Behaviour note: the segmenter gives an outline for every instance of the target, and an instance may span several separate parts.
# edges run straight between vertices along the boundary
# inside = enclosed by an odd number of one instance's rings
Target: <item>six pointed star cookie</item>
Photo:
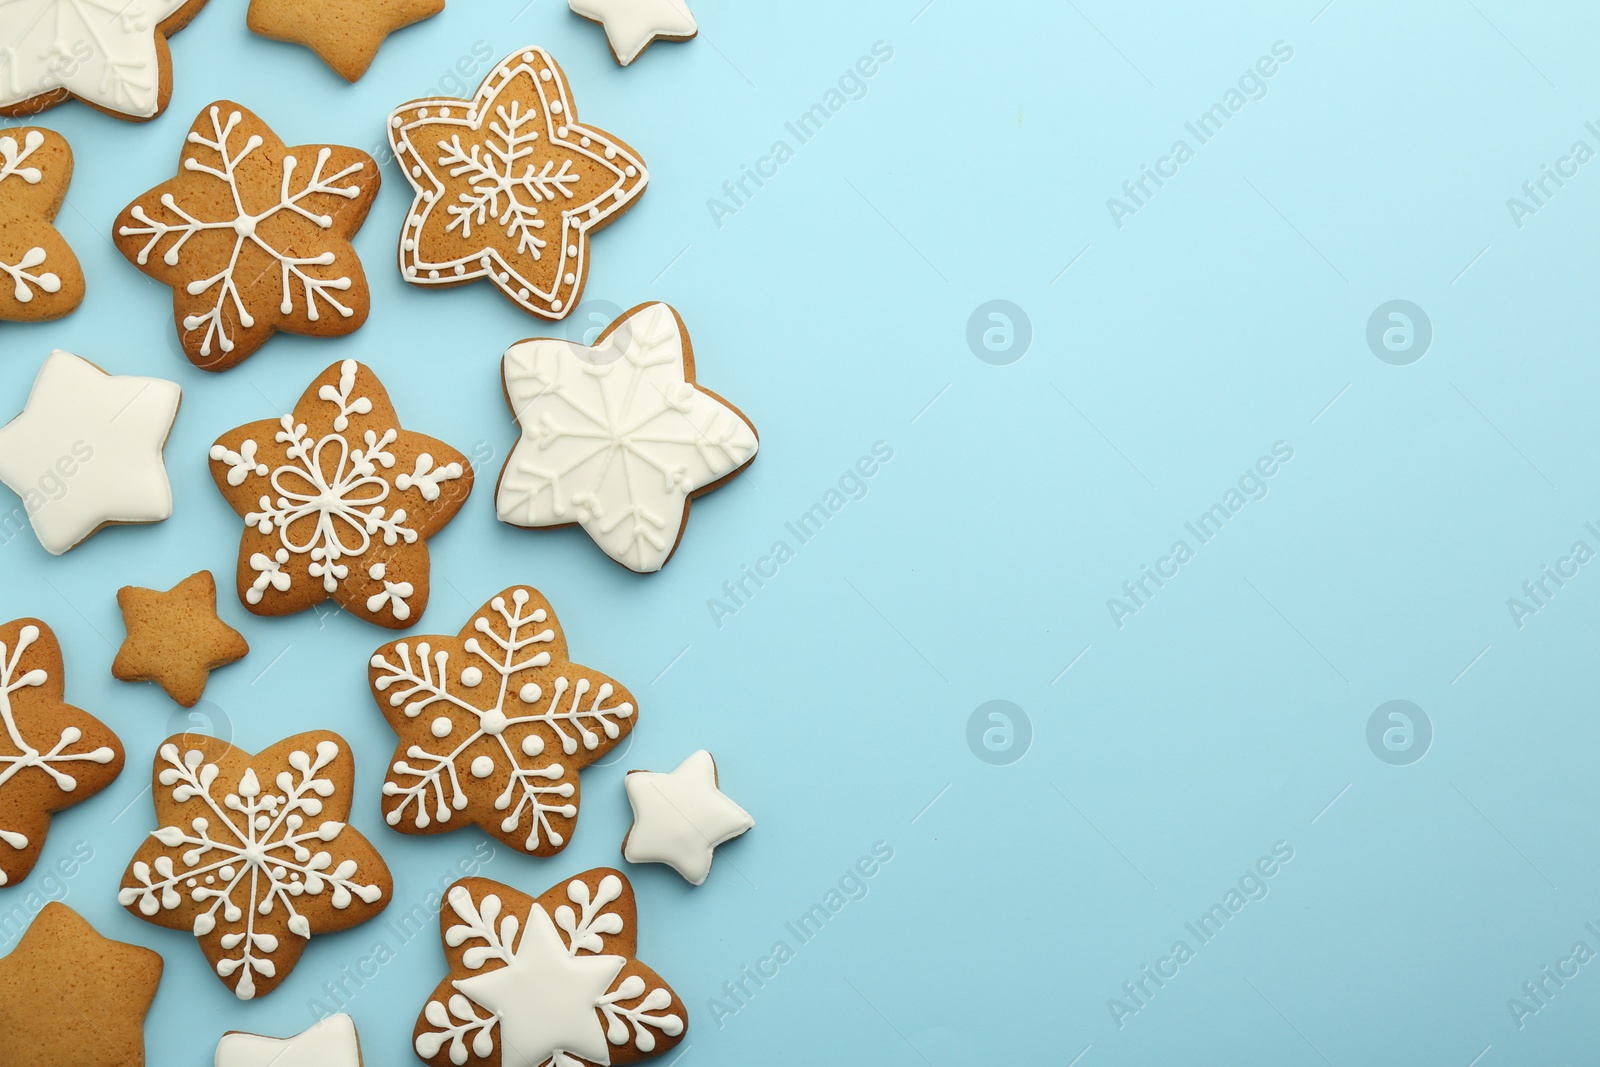
[[[39,321],[59,318],[78,308],[84,298],[84,276],[76,256],[52,223],[62,206],[73,169],[73,156],[66,140],[54,131],[20,126],[0,134],[0,321]]]
[[[534,589],[517,586],[496,595],[471,618],[456,637],[424,636],[394,642],[377,650],[369,661],[369,680],[375,700],[400,739],[382,792],[386,823],[404,833],[429,834],[474,822],[511,848],[539,857],[554,854],[566,846],[578,816],[579,771],[610,751],[633,727],[637,711],[631,693],[607,676],[569,661],[564,635],[547,600]]]
[[[632,887],[621,873],[605,867],[586,871],[536,898],[482,877],[464,879],[451,886],[439,918],[449,974],[427,1002],[414,1030],[414,1050],[433,1067],[466,1064],[469,1052],[486,1067],[575,1067],[579,1064],[625,1064],[672,1050],[686,1035],[685,1006],[658,974],[635,959],[637,911]]]
[[[293,736],[254,757],[218,738],[178,734],[161,745],[155,762],[153,787],[158,826],[129,864],[117,900],[132,913],[156,925],[193,933],[219,978],[243,1001],[268,994],[289,974],[313,934],[345,930],[372,919],[386,907],[392,894],[391,874],[373,846],[347,823],[355,763],[346,743],[335,733],[316,731]]]
[[[219,1043],[214,1058],[214,1067],[362,1067],[358,1036],[351,1016],[341,1013],[329,1016],[293,1037],[281,1040],[236,1031],[225,1034]]]
[[[631,770],[623,779],[635,820],[623,843],[623,856],[631,863],[667,863],[693,885],[702,885],[708,876],[716,847],[749,831],[755,823],[748,813],[719,790],[716,763],[709,752],[699,749],[670,773]]]
[[[239,427],[222,436],[210,449],[211,471],[219,490],[245,522],[236,572],[239,598],[256,615],[279,616],[304,610],[330,598],[362,619],[391,628],[404,628],[422,615],[428,600],[429,559],[426,539],[444,527],[462,506],[473,485],[473,472],[465,456],[439,440],[402,428],[386,391],[370,368],[351,359],[331,366],[309,386],[291,414]]]
[[[249,29],[262,36],[308,47],[350,83],[358,80],[370,67],[382,42],[390,33],[435,15],[444,9],[445,0],[260,0],[251,0],[247,18]]]
[[[603,25],[611,52],[619,65],[627,66],[654,40],[687,41],[698,33],[696,20],[683,0],[568,0],[571,11]]]
[[[589,235],[617,218],[643,191],[649,178],[642,160],[629,145],[597,128],[579,123],[565,76],[544,50],[532,47],[510,55],[490,72],[472,100],[433,98],[411,101],[392,112],[388,135],[396,157],[417,193],[402,230],[399,265],[406,280],[419,286],[444,287],[488,277],[525,312],[553,320],[567,316],[579,300],[587,275]]]
[[[0,0],[0,116],[29,116],[75,97],[114,117],[132,121],[147,121],[164,111],[172,95],[171,64],[168,37],[185,26],[205,4],[207,0]]]
[[[250,649],[242,635],[221,621],[216,612],[216,586],[210,571],[199,571],[165,592],[131,586],[121,587],[116,596],[128,633],[112,665],[112,674],[122,681],[155,681],[181,706],[192,707],[199,701],[211,670],[241,659]]]
[[[347,336],[364,324],[369,308],[368,284],[350,240],[363,222],[381,184],[377,164],[367,153],[349,147],[322,145],[287,147],[260,118],[238,104],[222,100],[203,109],[186,137],[178,176],[143,194],[120,213],[114,228],[114,244],[139,270],[172,289],[179,342],[192,363],[205,370],[222,371],[244,360],[279,330],[321,337]]]
[[[20,882],[32,870],[44,846],[51,814],[85,801],[107,787],[120,774],[125,760],[122,745],[108,727],[81,709],[64,703],[64,666],[59,643],[50,627],[38,619],[26,618],[0,625],[0,887]]]
[[[754,461],[759,437],[749,419],[717,395],[695,383],[693,354],[685,326],[670,305],[656,303],[637,306],[610,325],[591,349],[560,339],[531,339],[514,345],[503,357],[503,387],[522,434],[504,464],[496,491],[496,509],[501,521],[525,527],[552,527],[578,523],[613,560],[641,574],[660,570],[675,551],[688,517],[690,500],[725,483]]]
[[[163,973],[163,958],[151,950],[105,938],[71,908],[54,901],[42,909],[12,953],[0,961],[0,1063],[25,1067],[144,1067],[144,1022]]]
[[[0,430],[0,479],[22,498],[28,517],[43,547],[54,556],[64,553],[107,524],[162,522],[172,513],[172,497],[162,451],[179,406],[182,392],[174,382],[153,378],[111,375],[76,355],[57,349],[48,357],[37,376],[24,410]]]

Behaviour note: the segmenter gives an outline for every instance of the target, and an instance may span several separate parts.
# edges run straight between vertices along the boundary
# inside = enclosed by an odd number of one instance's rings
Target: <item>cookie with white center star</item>
[[[569,0],[570,10],[603,26],[611,52],[619,65],[627,66],[650,44],[655,40],[686,41],[696,36],[698,29],[696,21],[684,0]]]
[[[75,310],[84,299],[85,281],[78,259],[53,223],[64,201],[73,170],[73,156],[67,141],[59,134],[42,128],[20,127],[0,132],[0,321],[43,321],[59,318]]]
[[[753,423],[724,399],[696,382],[694,357],[686,328],[675,310],[661,302],[633,307],[605,330],[591,347],[549,337],[521,341],[506,352],[502,367],[505,395],[522,433],[503,466],[496,492],[497,514],[506,524],[543,528],[578,524],[616,562],[638,573],[658,572],[676,550],[687,522],[691,500],[728,482],[754,460],[760,443]]]
[[[357,81],[368,70],[385,38],[395,31],[431,17],[444,9],[446,0],[251,0],[246,19],[251,32],[273,39],[307,46],[349,83]]]
[[[716,847],[749,831],[755,825],[752,816],[720,791],[715,761],[709,752],[699,749],[670,773],[630,770],[623,782],[636,820],[623,841],[623,856],[631,863],[655,862],[668,864],[694,886],[703,884],[709,873]]]
[[[172,495],[162,452],[181,400],[179,385],[159,378],[112,375],[70,352],[55,350],[42,365],[23,411],[0,429],[0,479],[19,496],[41,545],[54,556],[64,553],[106,525],[160,522],[172,513]]]
[[[126,585],[117,592],[117,600],[128,633],[113,662],[112,674],[120,680],[132,682],[156,681],[175,702],[189,708],[199,702],[211,671],[242,658],[250,649],[242,635],[217,617],[215,580],[209,571],[199,571],[166,592]]]
[[[329,1016],[293,1037],[281,1040],[233,1030],[222,1037],[215,1052],[214,1067],[363,1067],[356,1027],[350,1016],[341,1013]]]

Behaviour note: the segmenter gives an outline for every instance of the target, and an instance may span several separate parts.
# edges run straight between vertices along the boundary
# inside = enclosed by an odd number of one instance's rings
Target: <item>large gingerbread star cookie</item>
[[[84,276],[76,256],[53,223],[65,199],[73,168],[73,157],[66,139],[51,130],[20,126],[0,133],[0,321],[42,321],[62,317],[81,305],[85,290]]]

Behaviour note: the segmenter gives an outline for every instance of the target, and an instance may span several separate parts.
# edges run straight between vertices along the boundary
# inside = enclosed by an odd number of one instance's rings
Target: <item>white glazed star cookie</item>
[[[215,1052],[214,1067],[362,1067],[358,1036],[352,1017],[341,1013],[327,1017],[291,1038],[277,1039],[241,1032],[229,1032],[222,1037]]]
[[[571,11],[603,25],[613,55],[619,65],[627,66],[654,40],[685,41],[696,36],[698,29],[696,21],[684,0],[568,0]]]
[[[751,830],[755,822],[748,813],[719,790],[717,766],[709,751],[699,749],[671,772],[630,771],[623,780],[635,820],[623,843],[623,856],[631,863],[659,862],[669,865],[693,885],[702,885],[708,876],[716,847]]]

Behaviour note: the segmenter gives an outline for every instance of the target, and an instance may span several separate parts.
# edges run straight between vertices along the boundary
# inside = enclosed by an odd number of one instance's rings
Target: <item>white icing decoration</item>
[[[683,0],[569,0],[570,10],[602,24],[610,47],[621,66],[627,66],[656,38],[681,39],[692,37],[697,33],[696,20]]]
[[[382,582],[383,587],[381,591],[370,596],[366,603],[367,610],[374,614],[380,613],[385,604],[389,605],[394,618],[403,621],[409,618],[411,611],[405,599],[415,594],[413,584],[408,582],[393,583],[385,579],[386,567],[382,562],[371,565],[368,572],[369,578]]]
[[[61,289],[60,277],[49,271],[37,272],[33,269],[44,264],[47,258],[46,250],[38,245],[26,250],[14,265],[0,261],[0,271],[9,276],[13,287],[13,298],[20,304],[30,303],[34,298],[33,287],[44,293],[55,293]],[[0,196],[4,195],[3,184],[8,178],[35,185],[42,181],[42,172],[36,167],[22,165],[45,141],[43,131],[29,130],[20,148],[13,136],[0,136]],[[0,16],[4,5],[0,4]]]
[[[458,761],[484,738],[492,739],[496,755],[476,754],[465,769],[480,779],[503,769],[510,773],[506,788],[493,803],[503,833],[518,831],[525,808],[532,814],[524,846],[531,852],[544,841],[559,848],[566,842],[550,821],[553,815],[574,819],[577,771],[589,758],[528,765],[518,758],[542,755],[546,744],[535,731],[547,730],[567,757],[595,753],[602,743],[622,736],[618,721],[631,718],[635,710],[630,702],[607,703],[617,691],[609,680],[592,683],[593,672],[566,662],[553,663],[550,651],[538,647],[555,642],[554,622],[543,608],[528,609],[530,592],[518,587],[495,599],[471,624],[476,635],[464,643],[474,667],[497,684],[473,686],[460,696],[450,690],[451,653],[420,638],[415,645],[402,640],[375,654],[369,663],[380,672],[373,684],[375,693],[412,719],[428,711],[450,721],[454,727],[441,733],[436,718],[430,730],[434,737],[458,737],[449,749],[435,752],[414,744],[394,763],[381,792],[399,802],[386,805],[385,822],[396,827],[407,817],[418,830],[449,819],[469,804]],[[511,678],[524,670],[548,668],[552,675],[548,704],[524,708],[507,706]]]
[[[42,636],[37,626],[27,625],[20,629],[14,649],[8,650],[4,641],[0,641],[0,726],[4,733],[0,745],[0,791],[16,776],[33,767],[51,778],[62,793],[73,793],[77,787],[77,780],[59,766],[77,761],[106,765],[117,757],[110,747],[100,747],[88,752],[74,751],[72,747],[82,739],[82,729],[66,725],[54,739],[37,739],[50,747],[41,748],[22,732],[12,708],[11,695],[21,689],[44,685],[49,679],[44,669],[18,670],[25,652]],[[19,851],[28,848],[30,843],[26,835],[0,827],[0,845]],[[7,885],[9,878],[4,863],[0,862],[0,886]],[[6,856],[4,850],[0,849],[0,861]]]
[[[256,278],[236,279],[235,270],[247,241],[277,262],[280,276],[280,314],[292,314],[298,288],[310,322],[320,319],[319,298],[341,317],[350,318],[354,312],[332,294],[352,288],[349,276],[326,279],[314,277],[301,268],[334,264],[336,255],[330,251],[302,257],[277,247],[261,235],[261,224],[287,211],[324,230],[333,227],[333,218],[309,211],[301,201],[318,194],[353,199],[361,195],[361,186],[335,184],[366,169],[365,162],[355,162],[330,175],[322,174],[332,150],[322,147],[301,190],[290,193],[300,163],[292,154],[284,157],[282,181],[277,202],[256,213],[246,207],[237,176],[240,164],[264,143],[259,135],[252,135],[240,146],[232,143],[234,131],[244,119],[240,111],[230,111],[224,123],[219,106],[208,109],[213,137],[190,131],[182,162],[183,170],[210,175],[227,186],[228,218],[203,219],[189,212],[169,194],[163,194],[159,205],[180,221],[171,222],[153,218],[142,203],[132,205],[129,215],[143,226],[121,226],[119,236],[149,236],[149,240],[137,254],[137,262],[143,266],[163,239],[174,237],[161,257],[169,267],[179,263],[183,247],[195,234],[207,231],[231,231],[235,237],[228,263],[218,274],[192,279],[183,289],[192,297],[215,290],[214,306],[204,314],[185,316],[183,330],[205,329],[198,353],[209,357],[214,339],[224,354],[235,348],[223,318],[230,308],[245,329],[254,326],[255,318],[243,297]],[[202,161],[200,149],[216,156],[215,162]]]
[[[181,390],[176,383],[156,378],[108,375],[76,355],[57,349],[46,359],[37,376],[24,411],[0,430],[0,479],[23,499],[30,521],[45,550],[61,555],[106,523],[144,523],[165,520],[172,512],[172,499],[162,451],[179,405]]]
[[[158,111],[161,75],[156,37],[159,24],[185,5],[186,0],[5,0],[0,3],[0,107],[10,106],[60,89],[114,112],[141,118],[153,117]]]
[[[487,277],[526,311],[551,319],[564,318],[576,300],[579,279],[586,275],[587,233],[638,197],[649,180],[643,162],[605,133],[570,120],[573,111],[565,78],[551,74],[555,63],[543,49],[531,48],[513,54],[490,71],[471,102],[445,98],[414,101],[393,112],[388,125],[391,147],[417,193],[401,234],[400,265],[403,276],[416,285],[454,284]],[[573,164],[583,158],[611,173],[612,182],[586,201],[575,200]],[[459,240],[460,253],[438,261],[423,260],[419,235],[426,229]],[[520,101],[499,102],[501,92],[518,81],[536,89],[541,107],[536,111],[523,110]],[[516,243],[515,262],[508,262],[491,240],[472,238],[485,227],[497,228]],[[552,252],[559,257],[552,282],[544,287],[527,276],[532,264]],[[446,180],[456,180],[470,174],[471,190],[450,201],[442,196]],[[427,141],[413,142],[412,132],[423,125],[429,132]],[[456,129],[447,139],[438,136],[440,126]]]
[[[167,850],[149,863],[139,859],[130,867],[130,883],[119,890],[118,902],[149,917],[181,907],[185,894],[193,903],[211,905],[196,915],[192,933],[200,939],[220,930],[221,946],[231,954],[218,962],[215,971],[225,981],[237,975],[234,991],[239,1000],[253,999],[256,976],[275,977],[279,937],[257,929],[257,920],[284,908],[288,932],[306,940],[314,933],[309,919],[295,908],[299,897],[324,897],[334,909],[347,910],[357,899],[370,906],[382,898],[381,886],[356,882],[358,863],[337,857],[336,846],[347,825],[341,821],[317,821],[336,785],[320,773],[345,754],[339,744],[323,739],[312,753],[296,750],[288,756],[289,769],[274,778],[277,793],[263,787],[253,769],[247,768],[229,792],[218,788],[219,766],[206,763],[202,750],[180,751],[176,744],[162,744],[158,757],[158,781],[180,805],[198,797],[206,809],[188,824],[159,827],[151,836]]]
[[[238,1032],[224,1034],[215,1051],[214,1067],[361,1067],[359,1041],[353,1020],[347,1014],[333,1014],[293,1037],[281,1040]]]
[[[536,900],[523,923],[512,915],[501,916],[501,898],[491,893],[475,901],[465,885],[454,886],[447,896],[449,907],[462,922],[446,930],[445,939],[452,948],[468,944],[462,963],[473,975],[451,982],[457,993],[444,1000],[430,1000],[422,1012],[427,1028],[414,1040],[417,1054],[429,1060],[447,1046],[450,1063],[463,1065],[470,1054],[482,1061],[499,1052],[500,1067],[579,1067],[577,1059],[608,1066],[612,1047],[630,1047],[641,1055],[654,1051],[658,1039],[653,1030],[674,1038],[685,1030],[681,1016],[659,1013],[673,1004],[672,993],[662,986],[651,989],[640,975],[620,976],[628,957],[605,953],[606,939],[624,931],[622,915],[605,908],[622,896],[622,880],[608,873],[593,887],[581,876],[567,884],[567,903],[556,908],[553,917]]]
[[[507,460],[497,491],[496,508],[501,521],[530,528],[578,522],[611,558],[642,574],[661,569],[673,549],[686,516],[690,495],[751,461],[759,445],[753,429],[727,405],[686,381],[685,339],[670,308],[660,303],[646,305],[613,326],[608,336],[592,349],[554,338],[517,343],[506,353],[503,366],[505,387],[522,434]]]
[[[750,815],[718,789],[715,764],[709,752],[699,749],[670,773],[635,771],[625,775],[625,787],[635,818],[624,847],[624,857],[632,863],[658,862],[668,864],[693,885],[702,885],[710,872],[715,847],[750,830],[755,824]]]

